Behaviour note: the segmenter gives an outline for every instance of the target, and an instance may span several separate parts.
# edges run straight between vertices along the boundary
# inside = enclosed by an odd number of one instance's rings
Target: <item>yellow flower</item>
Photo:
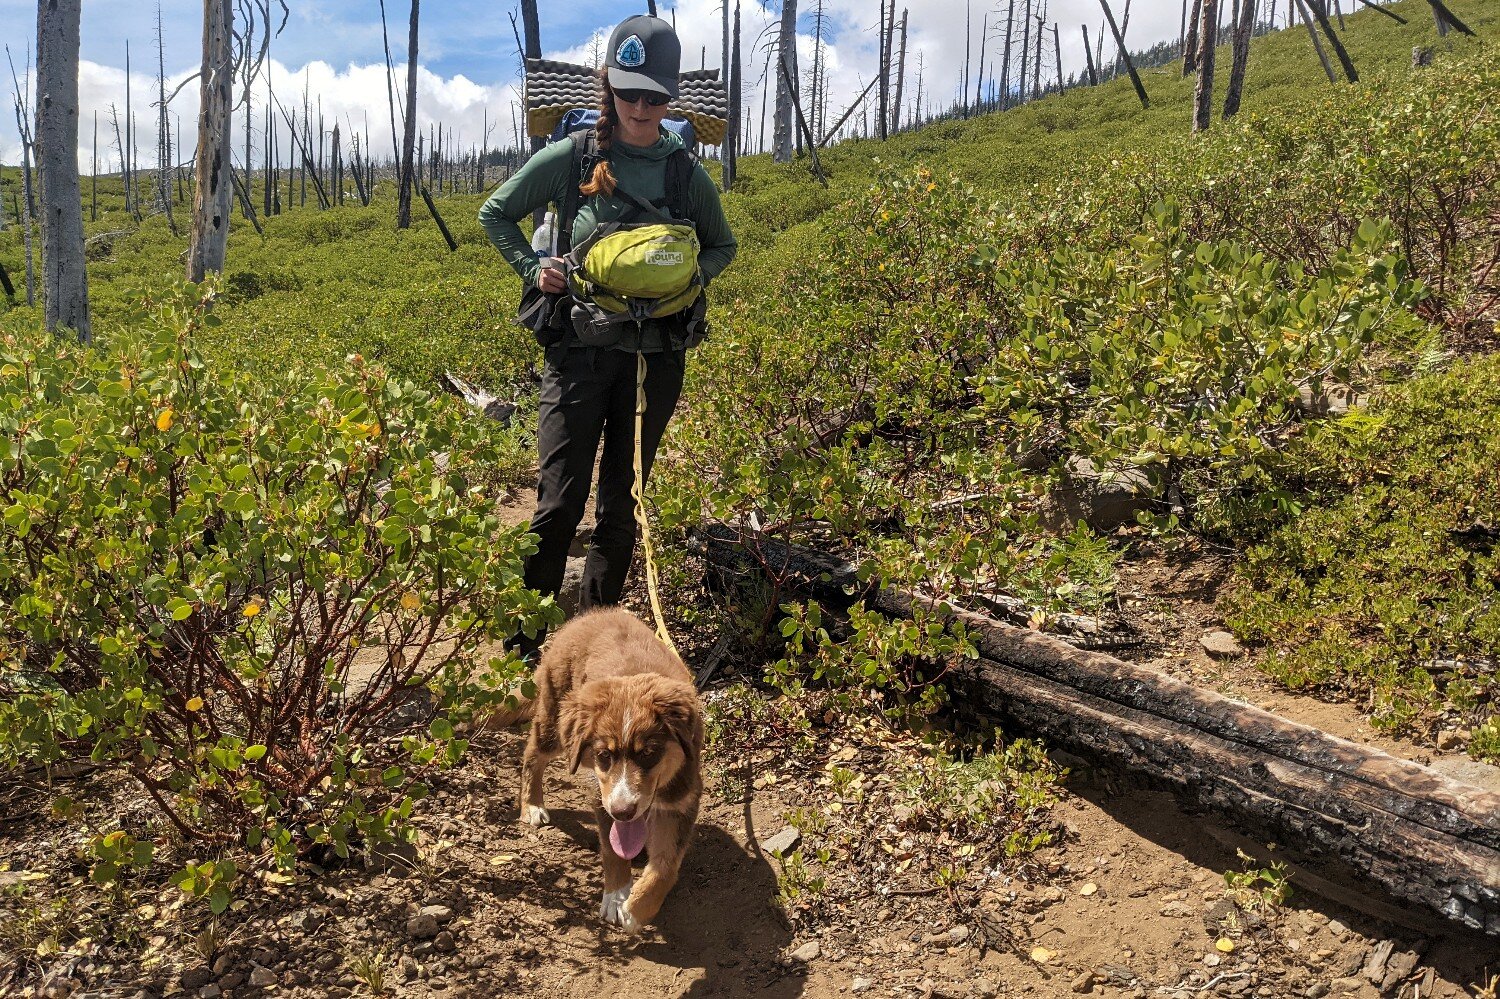
[[[253,597],[245,606],[242,610],[242,615],[246,618],[253,618],[261,612],[263,605],[263,600],[259,597]]]
[[[204,702],[201,697],[195,696],[187,700],[185,707],[190,712],[196,712],[202,709]]]
[[[162,410],[158,415],[156,419],[156,426],[159,431],[165,432],[171,429],[174,421],[174,411],[169,407]]]
[[[413,592],[409,591],[402,595],[400,603],[403,610],[410,611],[414,611],[420,608],[421,604],[421,599]]]

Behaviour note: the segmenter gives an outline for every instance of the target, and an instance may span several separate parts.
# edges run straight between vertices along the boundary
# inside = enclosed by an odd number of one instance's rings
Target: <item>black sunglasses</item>
[[[627,90],[615,90],[614,95],[623,102],[634,105],[644,99],[650,107],[661,107],[670,103],[671,99],[668,95],[652,91],[640,89],[631,89]]]

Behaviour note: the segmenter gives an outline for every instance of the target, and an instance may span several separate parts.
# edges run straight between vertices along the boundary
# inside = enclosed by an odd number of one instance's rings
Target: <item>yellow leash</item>
[[[658,637],[675,654],[679,654],[667,630],[660,602],[657,575],[649,525],[643,497],[643,419],[646,409],[645,383],[647,371],[645,353],[637,351],[637,391],[634,430],[633,480],[631,494],[635,502],[635,519],[640,528],[648,591]]]

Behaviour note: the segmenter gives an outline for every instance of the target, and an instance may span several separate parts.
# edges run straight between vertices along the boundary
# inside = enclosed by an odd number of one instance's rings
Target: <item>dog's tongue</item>
[[[648,820],[644,817],[629,821],[613,820],[609,836],[611,846],[617,855],[628,860],[635,858],[643,849],[646,841]]]

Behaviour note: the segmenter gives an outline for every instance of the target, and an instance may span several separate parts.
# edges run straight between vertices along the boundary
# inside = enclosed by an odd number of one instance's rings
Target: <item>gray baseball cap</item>
[[[614,30],[608,43],[606,65],[610,86],[617,90],[645,90],[665,94],[676,99],[678,95],[678,77],[681,59],[681,43],[671,25],[665,20],[647,15],[638,15],[621,22]]]

